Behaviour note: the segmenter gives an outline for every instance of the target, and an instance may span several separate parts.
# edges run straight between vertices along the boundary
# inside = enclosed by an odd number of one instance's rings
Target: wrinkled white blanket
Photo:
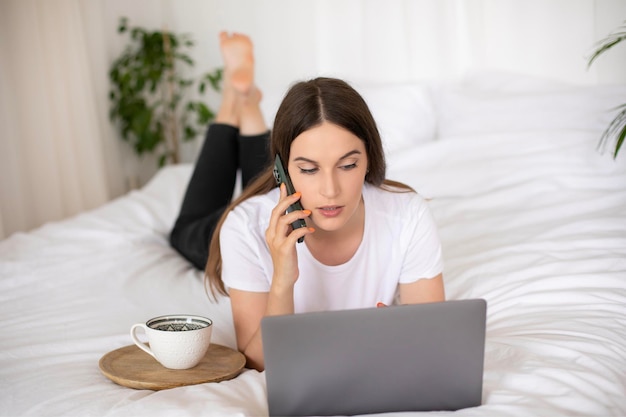
[[[484,298],[488,304],[483,406],[454,413],[463,416],[544,415],[626,416],[626,154],[614,159],[595,150],[598,138],[610,115],[605,111],[626,96],[626,87],[588,89],[538,84],[516,79],[487,77],[452,86],[437,86],[425,89],[434,136],[393,142],[398,125],[386,125],[381,102],[371,106],[381,119],[387,147],[389,177],[406,182],[428,198],[444,244],[446,292],[449,299]],[[214,342],[234,347],[235,341],[228,298],[212,303],[204,292],[202,276],[168,246],[167,235],[175,218],[192,166],[184,165],[162,169],[149,184],[98,209],[26,233],[16,234],[0,243],[0,415],[154,416],[185,415],[267,415],[264,374],[249,369],[233,380],[152,392],[118,386],[99,373],[98,360],[107,352],[132,343],[128,331],[132,324],[160,314],[183,312],[208,316],[215,320]],[[564,111],[541,107],[555,97]],[[371,89],[363,94],[374,101]]]

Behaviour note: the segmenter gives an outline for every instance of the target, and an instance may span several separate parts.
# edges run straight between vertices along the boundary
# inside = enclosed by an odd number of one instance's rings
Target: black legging
[[[180,212],[170,235],[170,244],[174,248],[197,268],[204,270],[208,257],[208,248],[215,227],[233,195],[237,169],[241,167],[242,177],[242,187],[246,187],[249,182],[268,166],[270,162],[268,151],[269,132],[255,136],[241,136],[239,130],[233,126],[221,124],[211,124],[208,129],[205,140],[186,191]]]

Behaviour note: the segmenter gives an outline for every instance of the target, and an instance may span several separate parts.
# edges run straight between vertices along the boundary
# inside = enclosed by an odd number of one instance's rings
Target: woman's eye
[[[313,173],[317,172],[317,168],[313,168],[307,169],[303,168],[299,168],[301,173],[304,174],[315,174]]]
[[[351,164],[341,166],[341,169],[346,170],[351,170],[357,167],[357,164],[355,163]]]

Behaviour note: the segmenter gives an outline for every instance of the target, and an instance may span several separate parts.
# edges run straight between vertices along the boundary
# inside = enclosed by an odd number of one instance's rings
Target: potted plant
[[[219,91],[222,72],[220,68],[203,75],[197,80],[183,75],[181,68],[193,66],[195,61],[185,52],[195,44],[188,35],[179,35],[166,31],[148,31],[139,27],[128,28],[128,18],[120,18],[118,33],[130,35],[130,43],[122,53],[113,63],[109,72],[111,87],[109,96],[111,102],[110,117],[120,131],[122,138],[130,143],[138,155],[148,152],[159,152],[158,165],[162,166],[167,163],[178,163],[180,159],[180,142],[193,140],[215,116],[214,112],[201,100],[191,98],[189,89],[196,83],[199,95],[203,95],[209,85],[214,91]]]
[[[619,111],[616,116],[603,133],[601,137],[599,146],[603,148],[610,139],[615,137],[615,148],[613,152],[614,159],[616,158],[621,147],[626,137],[626,103],[614,108]],[[588,67],[602,54],[614,46],[626,39],[626,20],[622,26],[602,40],[598,42],[595,50],[588,61]]]

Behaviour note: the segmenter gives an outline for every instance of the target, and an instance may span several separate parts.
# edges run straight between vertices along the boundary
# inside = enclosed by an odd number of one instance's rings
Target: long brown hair
[[[280,154],[284,161],[288,163],[292,141],[302,133],[321,124],[325,121],[345,128],[363,141],[366,150],[368,162],[368,171],[365,177],[366,182],[378,187],[385,186],[408,191],[413,191],[409,186],[393,181],[385,180],[386,164],[380,135],[373,117],[366,103],[356,90],[342,80],[331,78],[316,78],[311,80],[297,83],[290,88],[278,109],[273,126],[270,139],[270,155]],[[264,194],[276,187],[272,165],[267,170],[261,173],[224,212],[214,232],[210,243],[208,260],[205,273],[205,283],[215,297],[215,289],[221,294],[228,295],[221,278],[222,260],[219,236],[223,222],[230,211],[240,203],[253,196]]]

